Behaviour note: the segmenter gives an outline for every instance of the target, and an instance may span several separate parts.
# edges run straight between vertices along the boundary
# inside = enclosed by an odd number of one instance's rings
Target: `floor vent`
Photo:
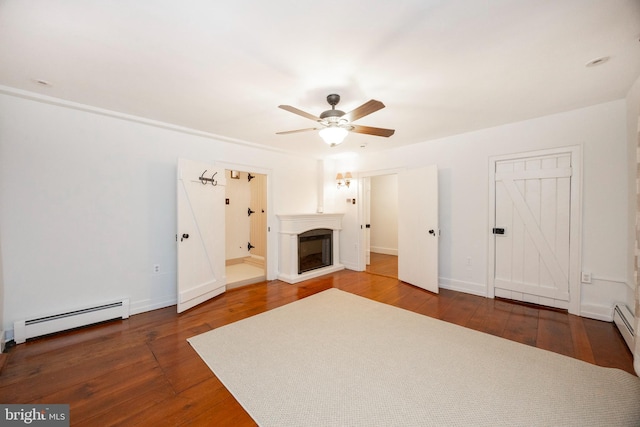
[[[62,313],[19,321],[14,322],[14,339],[16,344],[24,343],[27,339],[75,328],[118,318],[125,319],[129,317],[129,299],[125,299],[117,301],[80,309]]]
[[[629,308],[624,304],[619,303],[615,305],[613,318],[614,322],[617,326],[631,351],[633,352],[634,338],[634,329],[635,319]]]

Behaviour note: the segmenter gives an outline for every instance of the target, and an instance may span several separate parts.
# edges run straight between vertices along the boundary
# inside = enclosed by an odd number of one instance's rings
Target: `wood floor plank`
[[[112,411],[116,408],[129,407],[141,408],[162,401],[175,395],[174,391],[168,383],[163,371],[153,361],[125,367],[91,379],[85,383],[63,388],[42,398],[50,402],[72,402],[70,408],[75,422],[95,417],[103,413]]]
[[[571,334],[571,330],[568,318],[568,314],[547,310],[541,310],[539,313],[539,325],[537,339],[537,347],[541,348],[571,357],[575,357],[575,352],[573,346],[573,340]]]
[[[199,383],[208,379],[212,376],[212,372],[208,367],[200,358],[185,338],[180,342],[176,342],[172,339],[162,339],[149,344],[157,363],[162,369],[167,380],[171,385],[175,393],[179,393]],[[198,335],[194,334],[188,337]]]
[[[486,305],[486,309],[484,313],[476,313],[482,316],[487,316],[480,321],[475,321],[481,325],[478,330],[497,336],[502,337],[509,321],[512,311],[515,306],[514,304],[506,302],[502,300],[494,300]]]
[[[87,357],[83,359],[76,357],[72,358],[70,362],[65,362],[64,358],[70,354],[67,350],[63,356],[50,355],[49,359],[56,369],[52,369],[48,366],[46,361],[38,360],[27,374],[10,384],[0,387],[0,395],[2,403],[13,403],[30,402],[43,399],[59,390],[84,384],[95,378],[125,367],[138,365],[149,362],[157,363],[145,343],[137,343],[136,345],[126,346],[96,357]],[[78,352],[84,355],[81,347],[77,347]],[[12,369],[7,369],[10,373]]]
[[[589,339],[595,362],[598,366],[617,367],[626,370],[633,374],[633,357],[619,331],[613,323],[600,321],[592,319],[583,319],[587,335]]]
[[[459,325],[464,326],[470,321],[478,307],[478,297],[473,295],[460,293],[456,293],[453,302],[444,310],[439,318],[442,320]]]
[[[371,252],[370,257],[371,260],[370,265],[366,266],[366,271],[370,273],[394,278],[398,278],[398,257],[395,255],[382,254],[373,252]]]
[[[192,419],[196,418],[202,413],[209,411],[211,408],[224,401],[228,401],[232,396],[220,383],[217,379],[211,378],[192,387],[173,397],[135,414],[125,420],[125,425],[133,425],[175,426],[183,424]],[[220,411],[225,411],[228,409],[223,406],[218,406]]]
[[[575,357],[590,363],[595,364],[595,360],[587,332],[582,318],[578,316],[569,315],[568,318],[571,331],[572,341]]]
[[[522,306],[513,306],[505,327],[502,337],[517,342],[532,346],[536,345],[538,335],[539,315],[539,310],[530,307]]]
[[[187,426],[199,426],[203,427],[218,426],[248,427],[257,426],[255,422],[236,400],[231,395],[228,398],[221,401],[212,406],[209,410],[197,414],[194,418],[184,422],[180,425]]]

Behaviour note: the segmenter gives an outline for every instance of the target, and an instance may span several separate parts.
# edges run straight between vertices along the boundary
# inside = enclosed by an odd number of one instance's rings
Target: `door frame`
[[[362,200],[361,206],[363,211],[363,217],[362,224],[365,226],[362,228],[363,234],[363,239],[364,259],[365,267],[371,264],[371,252],[370,248],[371,242],[371,230],[370,226],[371,222],[371,177],[363,177],[362,179],[363,197],[359,198]]]
[[[364,204],[369,202],[366,196],[366,192],[364,186],[364,178],[368,178],[387,175],[397,175],[407,168],[394,168],[392,169],[386,169],[360,172],[357,174],[358,190],[358,197],[361,201],[358,206],[357,213],[357,222],[359,226],[358,241],[359,248],[357,266],[357,271],[366,271],[366,250],[365,246],[364,213]]]
[[[492,233],[492,229],[495,225],[495,188],[496,162],[510,160],[518,160],[549,155],[570,154],[572,171],[570,187],[570,210],[569,269],[568,277],[569,281],[569,297],[568,310],[570,314],[580,315],[581,309],[581,275],[582,229],[582,149],[580,145],[524,152],[489,157],[489,204],[487,235],[487,260],[488,264],[487,289],[487,297],[495,299],[495,287],[494,283],[495,273],[495,237]]]
[[[277,279],[277,247],[278,243],[277,239],[278,235],[277,230],[272,230],[273,225],[277,221],[272,221],[273,215],[273,195],[274,193],[272,188],[273,184],[273,170],[267,168],[246,164],[233,163],[221,161],[217,161],[212,164],[228,170],[237,170],[245,172],[252,172],[261,174],[266,176],[266,189],[267,207],[266,211],[267,217],[267,244],[265,258],[266,258],[265,269],[266,280],[269,281]]]

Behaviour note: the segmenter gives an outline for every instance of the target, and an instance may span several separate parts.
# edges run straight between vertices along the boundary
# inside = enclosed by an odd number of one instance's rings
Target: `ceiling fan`
[[[315,121],[321,126],[317,127],[279,132],[276,133],[281,135],[302,132],[320,130],[319,134],[326,143],[333,147],[342,143],[348,132],[353,132],[376,136],[389,137],[394,134],[395,130],[353,124],[353,122],[385,107],[382,102],[375,100],[371,100],[360,106],[348,113],[335,109],[340,100],[339,94],[331,94],[327,96],[327,102],[331,105],[331,109],[323,112],[318,117],[291,106],[287,105],[279,105],[279,108]]]

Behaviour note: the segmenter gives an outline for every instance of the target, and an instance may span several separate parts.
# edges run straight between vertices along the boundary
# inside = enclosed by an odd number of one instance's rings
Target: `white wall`
[[[370,247],[372,252],[393,255],[397,255],[398,251],[398,210],[397,187],[397,175],[386,175],[374,176],[370,178],[371,186],[371,218]]]
[[[179,157],[208,161],[217,161],[254,166],[262,171],[269,171],[269,203],[270,248],[277,253],[278,213],[314,213],[317,204],[316,161],[255,148],[91,112],[0,94],[0,251],[2,255],[4,294],[4,325],[10,330],[14,321],[122,297],[130,297],[134,313],[174,304],[176,296],[176,162]],[[269,262],[273,270],[277,269],[277,256],[269,256]],[[159,274],[153,274],[153,264],[162,266]]]
[[[439,252],[439,269],[441,286],[479,294],[487,294],[487,256],[489,236],[488,203],[488,171],[489,157],[499,155],[566,146],[581,145],[583,153],[583,211],[582,270],[593,273],[594,283],[582,287],[582,308],[585,315],[601,318],[610,312],[613,302],[625,297],[627,290],[628,177],[626,113],[625,100],[620,100],[573,111],[408,146],[363,156],[354,168],[358,173],[435,164],[439,166],[439,217],[441,232]],[[345,264],[358,260],[346,251],[343,255]],[[471,259],[471,266],[466,264],[467,257]],[[345,234],[355,233],[346,229]]]

